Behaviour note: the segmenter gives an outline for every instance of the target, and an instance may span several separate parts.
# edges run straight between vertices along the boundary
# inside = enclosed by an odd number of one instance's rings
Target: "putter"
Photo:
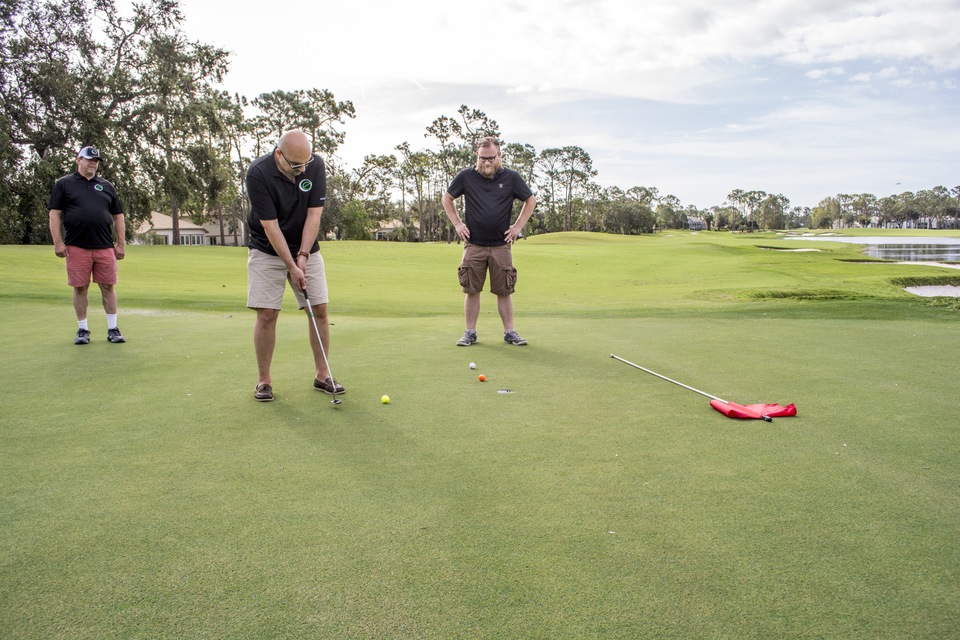
[[[324,361],[331,379],[333,392],[332,391],[333,398],[330,404],[337,405],[342,404],[342,400],[338,399],[336,395],[336,383],[323,346],[320,332],[312,309],[312,305],[308,296],[306,289],[300,290],[304,297],[306,304],[306,309],[310,318],[319,343]]]
[[[613,354],[610,354],[611,357],[630,366],[634,367],[659,378],[724,404],[725,405],[731,405],[735,404],[682,383],[655,372],[651,370],[619,357]],[[752,417],[758,417],[764,421],[768,422],[772,422],[772,418],[764,414],[755,413]],[[743,408],[741,404],[736,406]]]

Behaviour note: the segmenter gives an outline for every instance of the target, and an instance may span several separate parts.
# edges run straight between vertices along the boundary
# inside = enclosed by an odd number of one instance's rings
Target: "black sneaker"
[[[272,390],[272,386],[268,384],[258,384],[255,389],[254,397],[257,402],[269,402],[274,400],[274,396]]]
[[[509,344],[519,346],[528,345],[527,341],[519,336],[515,330],[512,330],[504,334],[504,341]]]
[[[457,341],[457,346],[469,346],[477,342],[477,332],[474,330],[466,330],[461,338]]]
[[[82,345],[89,344],[90,340],[90,331],[86,329],[78,329],[74,344],[77,345]]]
[[[108,329],[108,334],[107,338],[109,342],[114,343],[124,343],[125,339],[117,326],[116,328]]]

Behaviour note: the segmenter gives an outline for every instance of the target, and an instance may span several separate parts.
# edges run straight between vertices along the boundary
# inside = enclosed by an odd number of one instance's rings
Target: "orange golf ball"
[[[480,374],[478,377],[478,379],[480,382],[484,382],[486,380],[486,376],[484,374]]]

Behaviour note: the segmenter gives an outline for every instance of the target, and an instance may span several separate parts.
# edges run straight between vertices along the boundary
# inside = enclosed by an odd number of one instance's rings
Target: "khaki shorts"
[[[118,266],[114,248],[96,249],[89,249],[73,246],[68,246],[65,261],[66,265],[68,285],[75,288],[88,286],[92,279],[94,283],[106,285],[116,285],[118,281]]]
[[[458,276],[463,292],[469,294],[474,294],[482,292],[488,269],[490,274],[490,292],[499,296],[507,296],[514,293],[517,280],[517,272],[512,263],[511,244],[496,246],[480,246],[467,243],[464,248],[462,261],[458,269]]]
[[[254,308],[281,309],[281,304],[288,278],[288,269],[281,258],[250,248],[248,255],[248,294],[247,307]],[[328,295],[323,258],[319,252],[311,253],[307,261],[306,277],[308,294],[313,305],[328,303]],[[294,289],[299,309],[304,309],[305,301],[301,293]]]

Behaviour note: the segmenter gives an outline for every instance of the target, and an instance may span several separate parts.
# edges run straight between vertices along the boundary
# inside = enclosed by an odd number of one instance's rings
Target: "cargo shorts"
[[[510,244],[495,246],[481,246],[468,243],[464,247],[462,260],[458,270],[458,276],[463,292],[467,294],[474,294],[482,292],[488,270],[490,275],[490,292],[498,296],[508,296],[514,293],[517,280],[517,271],[512,264],[512,253]]]

